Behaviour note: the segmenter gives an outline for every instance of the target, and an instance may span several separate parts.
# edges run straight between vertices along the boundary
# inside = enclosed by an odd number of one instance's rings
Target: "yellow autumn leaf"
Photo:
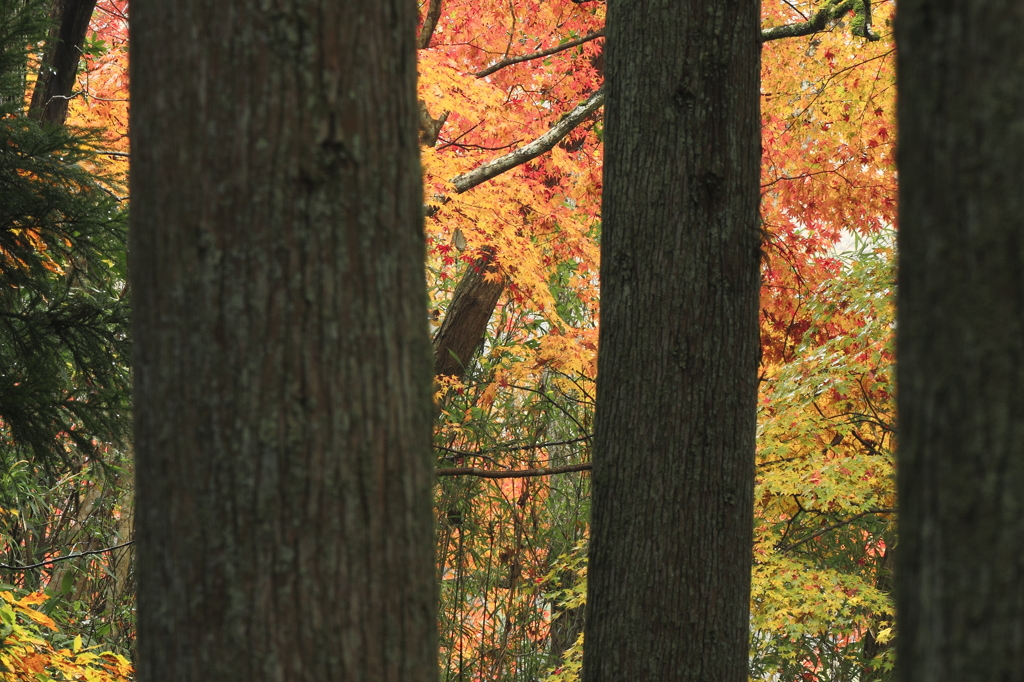
[[[41,591],[31,593],[16,602],[17,606],[28,607],[40,604],[46,601],[47,597]]]
[[[485,389],[479,397],[478,402],[481,408],[485,409],[489,409],[493,404],[498,391],[498,385],[495,383],[490,383]]]
[[[58,631],[58,628],[55,622],[48,616],[33,609],[24,607],[19,607],[19,611],[28,618],[36,623],[47,627],[54,631]]]
[[[49,658],[37,653],[32,653],[21,658],[17,665],[21,671],[36,673],[43,673],[48,659]]]

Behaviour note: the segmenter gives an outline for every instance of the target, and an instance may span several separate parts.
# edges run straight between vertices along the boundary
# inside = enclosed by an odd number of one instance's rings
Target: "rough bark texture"
[[[573,608],[567,608],[563,605],[556,602],[551,604],[551,617],[549,638],[548,665],[553,668],[562,665],[565,654],[573,645],[584,628],[586,612],[586,604]],[[558,576],[557,589],[566,590],[574,587],[579,579],[575,571],[564,571]],[[558,557],[562,552],[549,554]],[[560,549],[570,549],[568,546]]]
[[[443,322],[433,340],[435,374],[462,378],[474,355],[483,342],[489,320],[504,289],[504,279],[488,280],[485,275],[494,276],[497,270],[488,253],[469,267],[457,286]]]
[[[593,478],[592,528],[583,681],[588,682],[652,681],[739,682],[747,680],[749,604],[758,343],[759,251],[759,4],[757,0],[685,0],[678,2],[608,0],[601,324]]]
[[[46,50],[30,104],[29,116],[41,121],[64,124],[67,116],[69,100],[73,90],[86,33],[96,4],[96,0],[54,0],[51,16],[53,23],[47,42]]]
[[[421,99],[418,103],[420,116],[419,123],[419,136],[420,144],[424,146],[431,147],[435,146],[441,130],[451,112],[445,111],[441,112],[437,118],[432,117],[424,102]]]
[[[881,642],[876,639],[876,633],[870,630],[862,637],[863,657],[865,663],[858,682],[887,682],[893,678],[891,671],[876,665],[876,661],[883,653],[894,645],[893,639]],[[878,564],[875,587],[885,594],[894,594],[894,576],[893,572],[894,558],[894,548],[888,547],[878,559]],[[877,631],[885,627],[893,627],[894,619],[888,615],[883,619],[876,621],[874,628]]]
[[[1024,189],[1024,54],[1019,47],[1024,28],[1024,3],[1014,0],[900,0],[897,28],[898,60],[900,209],[897,349],[898,365],[900,545],[897,554],[898,665],[903,682],[1024,681]]]
[[[132,260],[138,516],[139,679],[143,681],[427,681],[437,679],[430,448],[430,380],[415,89],[415,3],[398,0],[286,0],[269,4],[253,0],[140,1],[132,4]]]
[[[423,24],[417,39],[417,48],[422,49],[429,48],[431,39],[441,14],[442,6],[441,0],[430,0],[427,11],[424,17]]]

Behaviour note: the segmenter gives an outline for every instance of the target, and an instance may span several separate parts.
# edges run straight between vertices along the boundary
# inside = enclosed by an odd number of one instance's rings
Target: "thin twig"
[[[493,147],[471,144],[461,144],[454,140],[448,141],[439,138],[439,141],[443,143],[436,149],[441,150],[451,147],[468,150],[471,149],[486,151],[501,151],[515,146],[519,144],[522,140],[516,140],[510,143],[501,146]]]
[[[886,508],[884,509],[870,509],[855,515],[849,518],[821,529],[789,545],[776,547],[780,552],[785,553],[790,551],[796,547],[819,537],[831,531],[851,523],[865,516],[873,514],[883,514],[881,515],[896,513],[895,509]]]
[[[517,19],[513,2],[513,0],[509,0],[509,6],[512,19],[512,24],[509,33],[509,39],[505,50],[503,54],[503,59],[507,57],[512,45],[514,38]]]
[[[441,446],[435,446],[436,449],[451,453],[456,456],[471,457],[483,457],[490,453],[516,451],[532,450],[564,445],[568,445],[590,440],[593,437],[589,434],[581,437],[560,441],[549,442],[527,445],[521,445],[515,446],[505,445],[501,445],[477,451],[461,451]]]
[[[596,31],[553,47],[524,55],[504,58],[480,71],[471,74],[479,79],[485,77],[503,68],[519,63],[552,55],[604,36],[605,30],[603,27]]]
[[[806,21],[808,18],[806,14],[805,14],[788,0],[783,0],[785,3],[787,5],[797,13]]]
[[[81,557],[100,554],[109,552],[129,546],[134,544],[134,539],[121,544],[101,549],[75,553],[25,566],[16,566],[4,564],[0,564],[0,569],[18,571],[24,571],[42,567],[68,560]]]
[[[497,471],[471,467],[445,468],[436,470],[436,476],[459,476],[464,475],[495,479],[536,477],[583,471],[588,471],[592,469],[592,463],[581,464],[558,467],[521,470]]]

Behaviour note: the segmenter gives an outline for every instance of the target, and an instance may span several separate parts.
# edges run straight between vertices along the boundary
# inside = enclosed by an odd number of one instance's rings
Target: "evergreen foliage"
[[[16,107],[24,98],[27,55],[26,47],[35,43],[46,33],[47,23],[43,3],[38,0],[0,0],[0,101],[3,107],[2,111],[6,119],[10,107]]]
[[[25,116],[24,79],[31,49],[37,48],[46,30],[45,6],[37,2],[0,0],[0,147],[0,457],[5,463],[26,458],[52,477],[76,470],[88,459],[97,460],[107,446],[124,446],[129,430],[128,310],[125,283],[126,214],[114,192],[120,188],[98,170],[95,140],[88,132],[33,122]]]

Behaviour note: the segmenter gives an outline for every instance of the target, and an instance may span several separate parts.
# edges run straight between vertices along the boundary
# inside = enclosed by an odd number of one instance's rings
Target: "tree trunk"
[[[76,81],[78,65],[91,18],[96,4],[96,0],[54,0],[51,16],[53,23],[46,45],[46,49],[29,108],[29,116],[37,120],[63,125],[67,117],[69,101]]]
[[[746,682],[747,672],[758,344],[759,260],[759,3],[755,0],[687,0],[680,2],[608,0],[601,322],[593,476],[592,526],[583,681],[588,682],[647,681]]]
[[[893,678],[892,672],[877,665],[877,659],[895,643],[891,639],[884,642],[877,640],[875,632],[869,631],[862,638],[863,665],[860,676],[859,682],[885,682]],[[893,577],[893,548],[889,547],[883,553],[879,560],[875,583],[875,587],[885,594],[893,594],[894,590]],[[883,619],[879,619],[874,625],[877,630],[893,626],[893,620],[891,616],[887,616]]]
[[[133,132],[131,277],[133,288],[140,681],[427,681],[436,679],[436,588],[434,584],[430,444],[431,400],[415,87],[415,3],[396,0],[285,0],[271,4],[248,0],[183,0],[132,5]]]
[[[469,267],[457,286],[443,322],[433,341],[435,374],[448,375],[461,379],[465,376],[466,370],[476,352],[483,342],[489,320],[504,289],[504,279],[489,280],[486,275],[495,276],[497,269],[490,253],[486,253]]]
[[[586,609],[586,604],[573,608],[569,608],[554,602],[551,606],[550,641],[548,656],[548,666],[557,667],[561,664],[566,653],[573,645],[584,628]],[[577,584],[577,575],[571,571],[564,571],[559,575],[558,589],[568,589]]]
[[[1024,28],[1024,6],[1017,0],[900,0],[897,30],[898,51],[900,212],[897,350],[900,532],[897,560],[898,665],[903,682],[1024,680],[1024,223],[1024,56],[1018,43]]]

